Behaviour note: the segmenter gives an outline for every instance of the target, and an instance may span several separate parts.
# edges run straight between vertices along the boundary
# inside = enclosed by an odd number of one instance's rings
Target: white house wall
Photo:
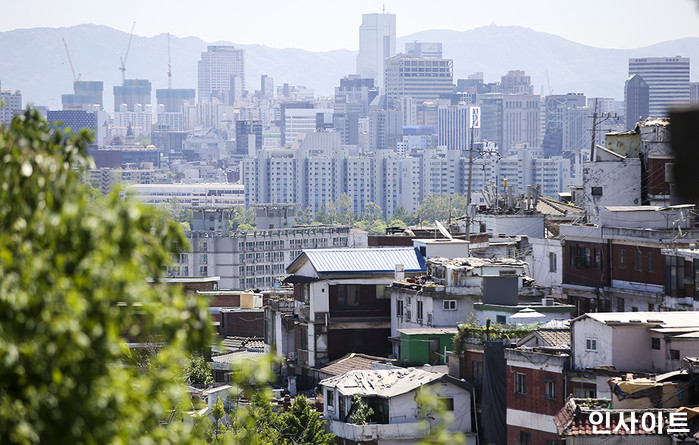
[[[593,368],[602,365],[612,365],[614,356],[613,344],[613,333],[612,328],[590,318],[584,318],[573,323],[572,330],[572,336],[574,360],[574,365],[576,369]],[[586,351],[586,339],[591,338],[596,339],[597,345],[597,351]]]

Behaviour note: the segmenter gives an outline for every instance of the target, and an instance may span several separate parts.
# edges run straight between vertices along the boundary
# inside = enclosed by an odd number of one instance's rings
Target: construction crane
[[[170,49],[170,36],[169,31],[167,35],[168,37],[168,89],[172,89],[172,74],[171,70]]]
[[[62,39],[66,52],[67,56],[71,69],[73,77],[73,78],[75,82],[80,81],[81,75],[79,72],[76,76],[76,74],[69,51],[69,49],[67,43],[63,37]]]
[[[121,58],[121,64],[120,69],[122,73],[122,85],[125,85],[125,79],[126,63],[131,43],[136,22],[134,20],[132,27],[130,35],[128,44],[125,55]]]

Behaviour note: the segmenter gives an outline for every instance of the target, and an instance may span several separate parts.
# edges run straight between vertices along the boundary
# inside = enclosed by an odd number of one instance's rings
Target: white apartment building
[[[146,204],[155,205],[169,202],[175,197],[183,207],[222,207],[227,208],[244,205],[245,194],[243,185],[237,184],[135,184],[127,186],[125,191]]]
[[[22,96],[20,91],[13,92],[8,90],[0,90],[0,124],[9,124],[14,116],[22,112]]]
[[[303,133],[314,133],[317,129],[318,115],[322,113],[324,122],[332,122],[332,118],[333,110],[328,108],[309,109],[301,108],[286,108],[284,118],[284,139],[285,143],[290,145],[294,143],[299,135]]]

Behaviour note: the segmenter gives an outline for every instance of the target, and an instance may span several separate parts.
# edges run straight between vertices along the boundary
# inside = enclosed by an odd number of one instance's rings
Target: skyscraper
[[[635,58],[629,59],[629,76],[639,74],[649,87],[649,117],[666,117],[670,108],[676,105],[689,104],[689,85],[690,59],[686,57],[661,57]]]
[[[626,129],[629,130],[635,128],[637,122],[643,120],[649,116],[649,87],[646,81],[638,74],[634,74],[629,77],[625,83],[624,92],[626,120]]]
[[[357,72],[363,77],[373,78],[376,86],[383,91],[384,75],[384,67],[385,59],[396,54],[396,18],[395,14],[382,13],[383,14],[362,14],[362,23],[359,29],[359,52],[357,56]]]
[[[223,45],[213,45],[207,47],[207,52],[203,52],[198,63],[198,88],[199,100],[215,96],[225,104],[233,104],[236,96],[236,91],[241,92],[245,89],[245,50]]]
[[[14,116],[22,113],[22,96],[20,91],[13,92],[9,90],[0,90],[0,124],[9,124]]]
[[[389,58],[385,62],[385,73],[384,92],[386,96],[388,108],[394,107],[402,97],[411,97],[419,101],[439,99],[440,95],[452,93],[454,89],[453,80],[453,61],[449,59],[444,59],[417,57],[411,57],[404,54],[399,54]]]

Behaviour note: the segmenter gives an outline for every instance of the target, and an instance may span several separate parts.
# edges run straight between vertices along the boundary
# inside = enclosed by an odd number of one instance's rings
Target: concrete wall
[[[583,173],[584,202],[582,206],[586,209],[589,222],[597,223],[599,212],[606,206],[641,205],[641,170],[640,159],[628,159],[611,162],[584,162]],[[592,195],[592,187],[601,187],[602,195]]]
[[[530,238],[530,242],[532,246],[532,254],[530,263],[530,273],[537,286],[541,286],[549,288],[560,288],[562,282],[563,272],[563,251],[560,239],[542,238]],[[555,260],[554,271],[551,271],[550,262],[550,255],[552,252],[555,256]]]
[[[602,365],[612,365],[614,356],[613,343],[613,333],[612,328],[590,318],[584,318],[573,323],[571,328],[572,339],[573,369],[580,369],[591,368]],[[586,351],[586,339],[590,338],[595,339],[597,343],[597,351]]]

